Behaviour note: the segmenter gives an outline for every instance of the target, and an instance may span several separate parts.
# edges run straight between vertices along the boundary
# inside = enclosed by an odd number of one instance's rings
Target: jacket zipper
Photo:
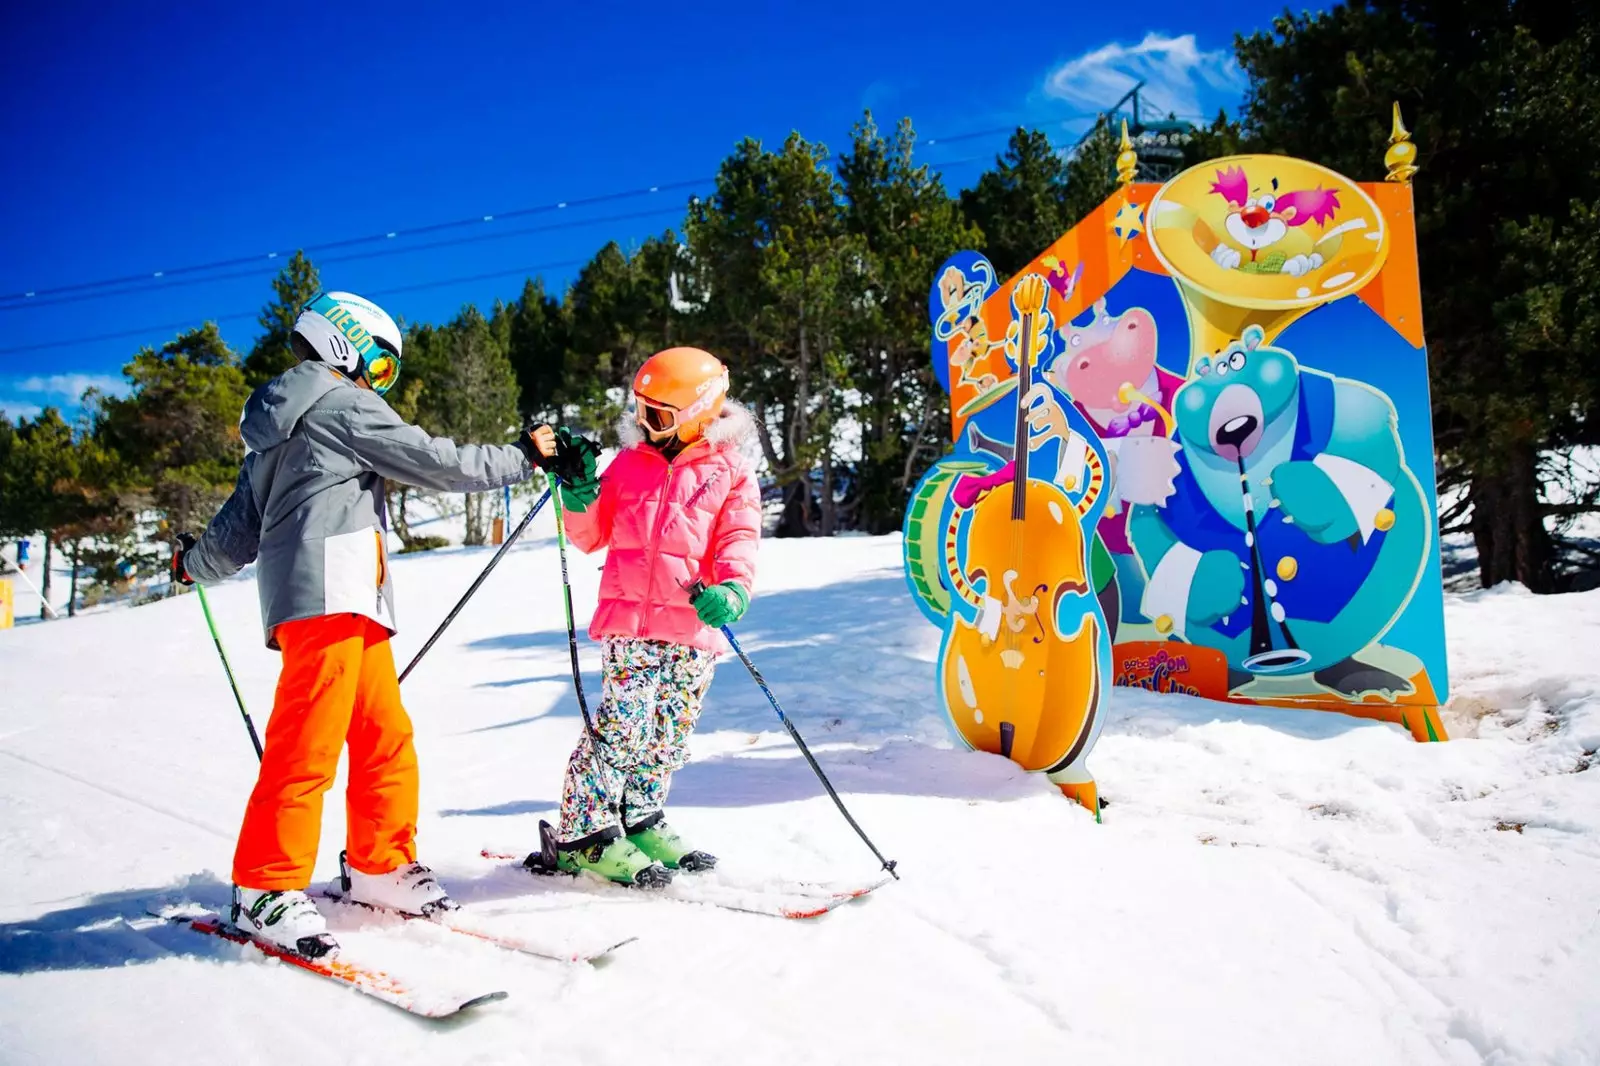
[[[662,457],[667,463],[668,468],[658,504],[658,512],[652,532],[647,570],[649,575],[644,606],[647,610],[653,596],[654,588],[657,579],[656,566],[659,553],[659,540],[667,508],[668,495],[675,468],[673,462]],[[648,625],[648,618],[641,618],[641,628]]]
[[[386,561],[384,539],[382,530],[374,529],[377,551],[377,572],[376,611],[380,616],[383,612],[383,589],[386,578]]]
[[[687,446],[674,460],[667,460],[665,456],[660,456],[668,465],[667,475],[662,487],[657,516],[652,533],[647,567],[649,575],[644,606],[648,608],[657,579],[656,564],[659,553],[659,543],[661,530],[668,507],[668,496],[672,479],[677,468],[677,460],[681,460],[693,449],[704,443],[704,437]]]

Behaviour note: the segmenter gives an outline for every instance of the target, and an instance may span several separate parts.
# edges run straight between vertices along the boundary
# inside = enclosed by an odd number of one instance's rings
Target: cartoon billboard
[[[1084,740],[1051,765],[1036,765],[1047,743],[1017,761],[1044,771],[1080,800],[1094,794],[1083,760],[1097,733],[1106,681],[1235,701],[1308,706],[1395,721],[1424,741],[1446,738],[1436,712],[1447,692],[1430,409],[1409,179],[1415,154],[1396,112],[1386,182],[1362,184],[1305,160],[1265,155],[1236,156],[1195,166],[1162,185],[1130,182],[1136,160],[1124,134],[1121,189],[1003,286],[981,255],[960,253],[943,266],[931,293],[934,367],[951,395],[953,452],[921,482],[907,510],[905,547],[908,582],[925,615],[946,629],[939,687],[954,726],[973,747],[1002,752],[999,730],[972,730],[974,715],[1026,727],[1030,739],[1073,732]],[[1077,696],[1022,713],[1017,682],[987,694],[950,684],[955,633],[1001,642],[1027,596],[1074,587],[1083,572],[1093,609],[1065,595],[1042,609],[1057,638],[1082,617],[1114,645],[1110,658],[1072,662],[1088,681],[1028,680],[1043,692],[1084,687],[1096,693],[1088,727]],[[972,513],[1019,477],[1049,483],[1077,513],[1077,524],[1031,514],[1021,566],[972,541]],[[1041,313],[1021,313],[1042,289]],[[1047,546],[1060,562],[1034,562]]]

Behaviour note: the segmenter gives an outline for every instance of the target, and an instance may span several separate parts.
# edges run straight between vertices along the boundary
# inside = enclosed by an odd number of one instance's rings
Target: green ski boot
[[[672,872],[638,848],[614,828],[577,842],[575,846],[558,846],[547,823],[541,823],[542,849],[529,855],[524,865],[534,872],[578,874],[587,871],[619,884],[641,888],[664,888],[672,881]]]
[[[712,869],[717,861],[714,856],[702,851],[690,849],[675,830],[664,822],[664,813],[658,810],[627,830],[626,840],[648,857],[661,863],[668,869],[697,872]]]

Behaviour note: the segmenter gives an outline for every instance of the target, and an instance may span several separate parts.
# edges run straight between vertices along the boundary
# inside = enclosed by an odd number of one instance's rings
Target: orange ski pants
[[[414,834],[418,808],[418,773],[410,720],[403,708],[387,629],[362,615],[338,614],[285,623],[275,629],[284,660],[266,733],[258,779],[248,803],[233,863],[233,883],[255,889],[305,889],[311,880],[320,838],[323,796],[333,782],[342,748],[349,744],[349,766],[346,798],[348,862],[362,873],[384,873],[415,860]]]

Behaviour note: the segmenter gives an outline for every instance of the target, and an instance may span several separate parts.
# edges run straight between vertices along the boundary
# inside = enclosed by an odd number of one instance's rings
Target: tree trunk
[[[1477,474],[1468,489],[1472,503],[1471,527],[1479,559],[1480,581],[1483,587],[1490,587],[1503,581],[1518,581],[1537,594],[1555,592],[1552,539],[1544,524],[1544,513],[1539,500],[1535,450],[1530,446],[1520,446],[1511,453],[1508,464],[1497,474]]]
[[[811,536],[810,519],[810,491],[809,480],[803,476],[784,487],[784,505],[774,534],[777,538]]]
[[[40,584],[42,599],[41,603],[40,616],[42,620],[49,619],[49,604],[52,588],[51,570],[52,566],[52,534],[47,530],[44,537],[43,566],[43,572]]]
[[[388,517],[390,526],[401,540],[403,547],[408,549],[414,544],[406,512],[406,508],[411,491],[411,486],[397,485],[387,491]]]
[[[822,471],[821,490],[819,502],[820,532],[821,536],[832,536],[836,531],[836,520],[833,478],[833,465],[830,447],[824,449],[821,458]]]
[[[75,617],[78,588],[79,568],[78,564],[80,540],[74,540],[71,544],[70,558],[71,564],[71,577],[68,610],[68,618]]]
[[[468,494],[465,498],[465,515],[466,529],[464,544],[468,546],[478,546],[484,544],[486,539],[483,517],[483,494]]]

